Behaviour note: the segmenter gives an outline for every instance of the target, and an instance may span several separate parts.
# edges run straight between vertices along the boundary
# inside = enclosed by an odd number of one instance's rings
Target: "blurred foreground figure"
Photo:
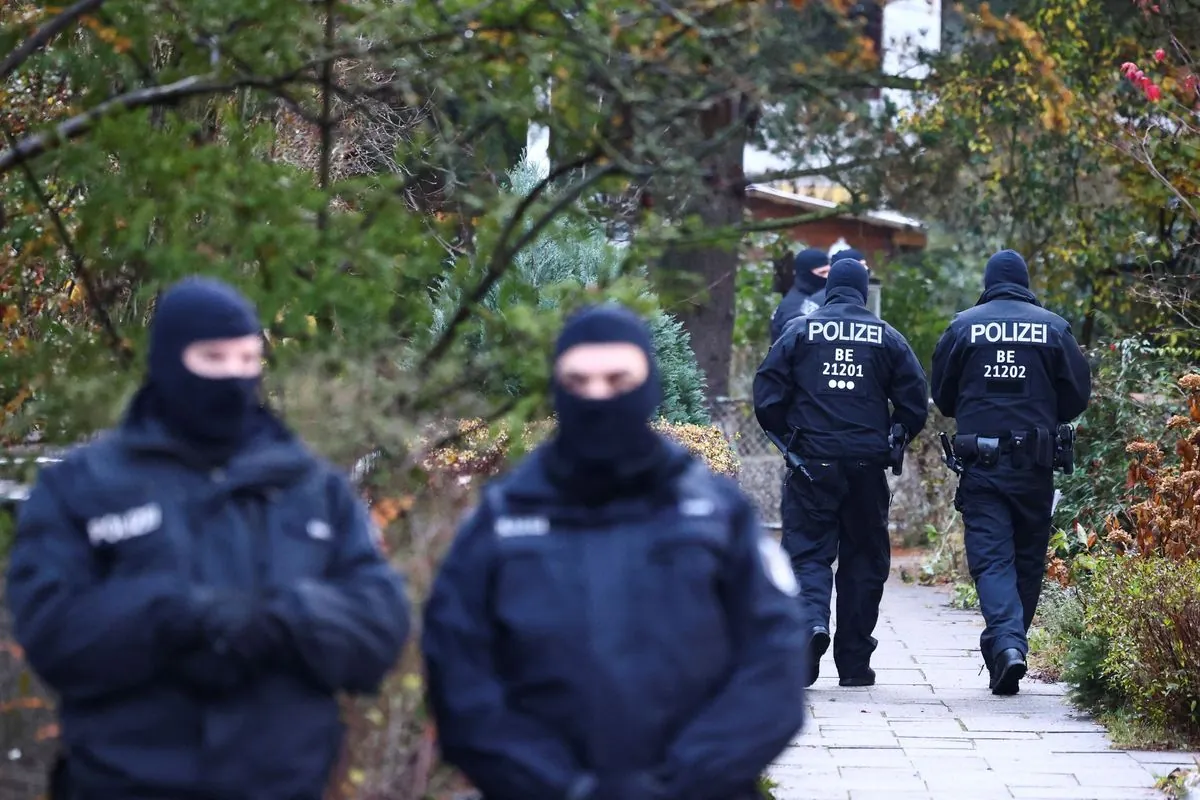
[[[588,309],[569,320],[558,341],[553,375],[558,434],[506,476],[486,486],[482,504],[464,524],[437,578],[427,611],[423,643],[443,758],[463,770],[487,800],[738,800],[756,798],[756,779],[802,726],[805,633],[798,615],[795,580],[779,545],[765,535],[740,490],[649,427],[662,396],[649,331],[640,319],[618,305]]]
[[[320,800],[342,739],[336,692],[373,692],[397,658],[410,626],[402,582],[377,551],[367,513],[344,478],[306,449],[259,401],[263,341],[255,310],[238,292],[216,281],[190,278],[161,297],[152,326],[148,375],[119,428],[45,469],[20,513],[7,587],[18,639],[35,671],[59,694],[67,789],[70,800]]]
[[[1043,581],[1051,524],[1054,470],[1073,471],[1073,430],[1069,424],[1087,408],[1091,389],[1090,369],[1067,321],[1042,307],[1029,287],[1029,271],[1022,256],[1006,249],[990,257],[985,270],[985,290],[974,307],[956,315],[935,348],[932,367],[932,397],[941,412],[958,422],[953,444],[943,438],[947,463],[960,477],[955,503],[963,518],[968,563],[986,625],[979,642],[994,695],[1015,695],[1026,670],[1027,634],[1035,614]]]

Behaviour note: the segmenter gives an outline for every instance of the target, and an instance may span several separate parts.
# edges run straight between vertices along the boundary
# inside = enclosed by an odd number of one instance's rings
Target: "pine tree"
[[[578,212],[557,216],[532,243],[517,254],[511,266],[483,300],[482,306],[498,319],[504,319],[507,309],[532,302],[545,309],[556,308],[562,294],[554,289],[567,285],[578,287],[608,284],[620,276],[624,250],[608,240],[601,223]],[[658,413],[671,423],[710,424],[704,393],[705,379],[690,344],[690,338],[681,322],[659,308],[648,317],[665,396]],[[452,278],[444,278],[435,292],[434,333],[439,332],[461,299],[461,286]],[[508,193],[515,198],[525,197],[544,176],[538,165],[529,161],[527,155],[509,173]],[[495,389],[513,395],[525,395],[527,388],[521,376],[501,371],[496,376]],[[482,325],[469,334],[475,350],[486,351],[488,340]],[[657,297],[646,291],[643,297],[657,307]],[[634,272],[644,279],[647,270],[640,266]]]

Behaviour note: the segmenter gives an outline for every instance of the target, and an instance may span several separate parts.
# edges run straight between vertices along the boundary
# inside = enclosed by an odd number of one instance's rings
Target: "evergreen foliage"
[[[563,296],[581,296],[581,291],[607,286],[622,277],[625,249],[609,241],[603,225],[580,208],[555,217],[513,260],[507,271],[480,303],[485,312],[502,322],[508,309],[521,304],[548,310],[559,308]],[[690,338],[681,322],[657,307],[658,298],[648,289],[642,292],[640,309],[648,317],[663,385],[664,398],[658,414],[673,424],[708,424],[710,420],[704,395],[705,381],[690,344]],[[443,278],[436,287],[433,304],[433,331],[439,334],[462,299],[462,285],[450,278]],[[517,198],[527,197],[545,176],[526,155],[508,174],[507,193]],[[488,384],[494,390],[517,396],[529,392],[519,373],[501,369]],[[474,349],[486,351],[489,341],[481,324],[467,335]],[[639,266],[627,270],[645,287],[646,268]]]

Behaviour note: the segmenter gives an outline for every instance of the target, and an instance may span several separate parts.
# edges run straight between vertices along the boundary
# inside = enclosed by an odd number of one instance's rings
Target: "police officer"
[[[238,292],[217,281],[189,278],[161,297],[151,326],[148,376],[119,427],[43,470],[20,513],[6,586],[17,638],[34,670],[57,692],[67,780],[72,800],[141,800],[145,798],[221,798],[225,800],[320,800],[342,741],[337,692],[373,692],[397,658],[410,626],[402,581],[377,550],[367,513],[344,477],[305,448],[258,399],[264,346],[256,310]]]
[[[764,534],[751,507],[734,483],[710,472],[704,464],[652,430],[650,423],[662,397],[650,333],[639,317],[617,305],[587,308],[567,321],[557,343],[552,384],[558,432],[507,475],[487,485],[478,509],[464,522],[436,580],[426,612],[423,647],[443,758],[460,768],[488,800],[736,800],[756,798],[756,778],[802,726],[805,635],[795,605],[796,582],[778,545]]]
[[[865,308],[869,272],[859,260],[843,259],[835,262],[828,277],[825,306],[790,324],[768,353],[756,376],[753,390],[756,415],[762,428],[802,462],[786,479],[782,504],[783,540],[802,588],[804,611],[811,641],[808,686],[818,678],[820,660],[830,644],[830,603],[834,580],[832,565],[837,558],[837,627],[833,654],[842,686],[871,686],[875,680],[869,661],[878,642],[872,637],[890,564],[890,545],[887,524],[890,495],[884,469],[890,464],[898,468],[905,444],[924,427],[928,412],[926,378],[919,363],[904,337]]]
[[[820,307],[824,297],[824,288],[831,261],[823,251],[812,247],[799,252],[793,260],[795,275],[793,286],[784,296],[777,307],[771,319],[770,330],[772,343],[778,339],[787,323],[794,319],[805,315]]]
[[[1041,307],[1029,286],[1029,272],[1021,255],[1008,249],[993,255],[986,264],[983,293],[974,307],[957,314],[935,347],[932,371],[932,398],[942,413],[957,420],[951,467],[962,470],[955,503],[963,515],[968,563],[987,625],[979,643],[994,695],[1014,695],[1026,671],[1027,635],[1040,596],[1051,523],[1054,466],[1069,468],[1072,431],[1066,426],[1087,408],[1092,384],[1088,365],[1065,319]]]

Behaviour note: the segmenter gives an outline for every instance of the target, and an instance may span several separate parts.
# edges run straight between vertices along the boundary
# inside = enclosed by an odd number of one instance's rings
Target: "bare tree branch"
[[[601,168],[563,193],[532,227],[511,246],[508,241],[528,210],[545,192],[556,178],[594,162],[601,155],[597,150],[556,167],[519,203],[503,229],[488,264],[487,271],[482,280],[460,305],[455,314],[434,344],[422,359],[418,367],[419,374],[425,372],[447,352],[454,342],[457,330],[470,316],[472,308],[483,299],[508,268],[512,257],[536,238],[551,221],[600,179],[615,172],[615,168],[608,166]]]
[[[191,97],[218,93],[240,88],[256,88],[273,89],[296,80],[298,72],[269,79],[249,76],[227,81],[216,80],[210,76],[191,76],[169,84],[138,89],[109,98],[88,110],[64,121],[48,132],[30,135],[11,143],[9,149],[0,153],[0,174],[6,173],[14,167],[54,149],[60,144],[78,137],[89,131],[100,119],[113,112],[169,104]]]
[[[79,0],[75,4],[64,10],[40,28],[0,62],[0,80],[6,79],[23,63],[32,55],[45,47],[52,39],[71,25],[77,18],[94,11],[104,4],[105,0]]]
[[[114,351],[124,366],[131,363],[133,355],[124,342],[116,326],[98,294],[96,284],[61,216],[42,187],[41,183],[28,161],[21,161],[19,165],[25,177],[28,190],[33,194],[43,211],[49,216],[57,234],[73,265],[76,278],[82,283],[87,294],[88,306],[107,336]],[[9,142],[15,144],[15,139],[7,125],[0,121],[0,130]]]

